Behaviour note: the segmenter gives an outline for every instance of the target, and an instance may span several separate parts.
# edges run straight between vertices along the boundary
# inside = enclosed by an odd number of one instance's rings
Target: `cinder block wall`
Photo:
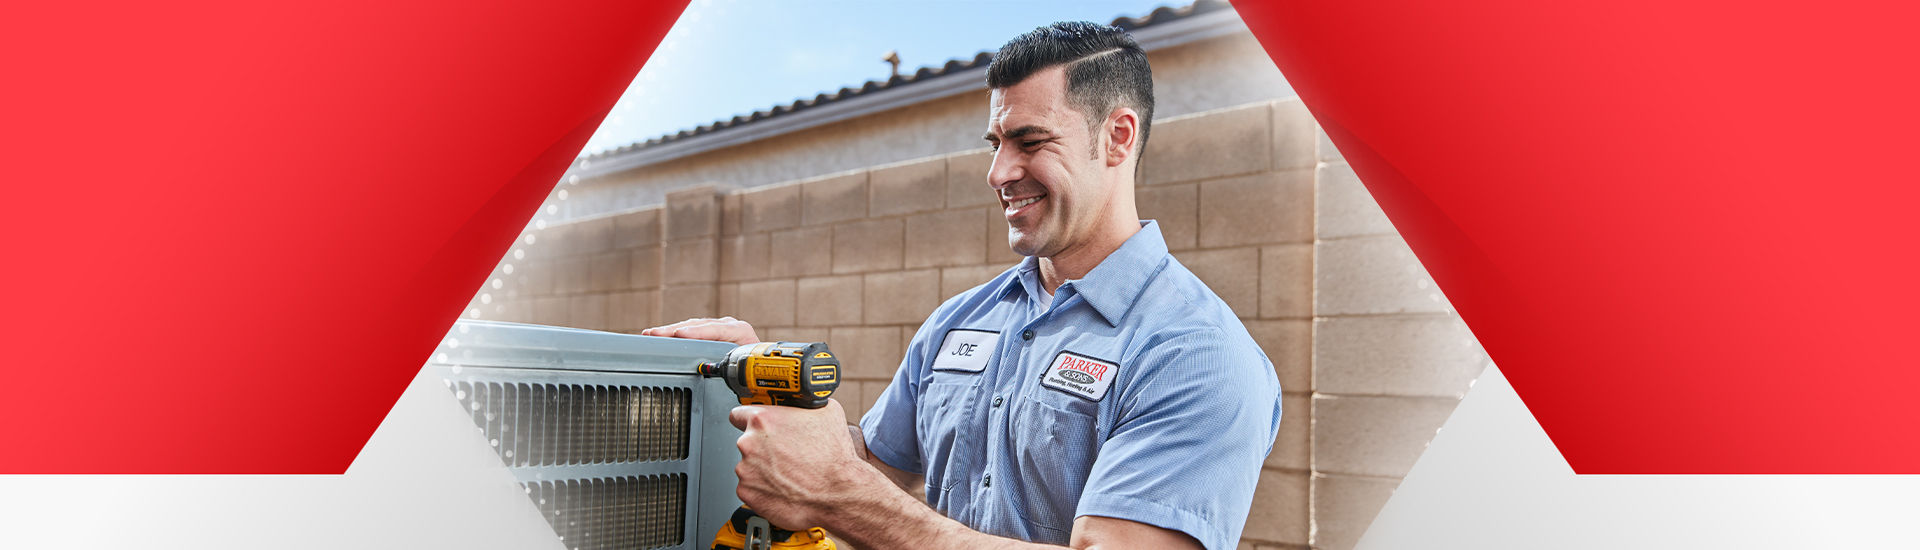
[[[1283,425],[1260,482],[1241,548],[1350,549],[1488,360],[1351,170],[1296,99],[1247,105],[1156,121],[1138,190],[1141,217],[1158,220],[1176,257],[1198,275],[1238,313],[1275,365],[1285,392]],[[869,408],[891,377],[920,322],[944,299],[987,280],[1020,260],[1006,246],[1006,226],[986,182],[989,152],[976,150],[726,193],[705,185],[668,193],[665,205],[546,227],[531,227],[469,310],[485,318],[630,332],[689,317],[731,315],[754,323],[763,339],[828,341],[840,355],[847,371],[839,397],[853,420]]]

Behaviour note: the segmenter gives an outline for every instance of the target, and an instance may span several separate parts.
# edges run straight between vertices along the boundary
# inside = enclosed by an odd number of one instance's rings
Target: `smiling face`
[[[1009,228],[1009,244],[1014,251],[1025,256],[1052,257],[1089,241],[1113,205],[1116,185],[1104,180],[1105,163],[1085,116],[1072,108],[1067,98],[1065,69],[1054,67],[1037,72],[1012,87],[991,90],[987,139],[995,148],[989,182],[1001,201]]]

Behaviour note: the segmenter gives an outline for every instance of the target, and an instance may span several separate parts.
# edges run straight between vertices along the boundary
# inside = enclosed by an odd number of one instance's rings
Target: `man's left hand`
[[[737,492],[742,501],[775,526],[799,531],[821,524],[820,517],[834,502],[833,496],[875,476],[861,476],[862,470],[872,470],[859,457],[848,435],[843,408],[838,401],[830,399],[827,406],[818,409],[772,406],[741,406],[733,409],[729,417],[733,425],[744,431],[737,443],[743,457],[735,469],[739,480]]]

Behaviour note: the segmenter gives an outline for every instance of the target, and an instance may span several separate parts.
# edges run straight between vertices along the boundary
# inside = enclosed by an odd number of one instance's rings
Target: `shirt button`
[[[996,396],[993,402],[993,407],[997,408],[1001,406],[1003,402],[1003,397]]]
[[[983,476],[983,487],[991,487],[991,474],[987,474]]]
[[[1031,341],[1035,337],[1034,332],[1030,329],[1023,331],[1022,336],[1023,340]]]

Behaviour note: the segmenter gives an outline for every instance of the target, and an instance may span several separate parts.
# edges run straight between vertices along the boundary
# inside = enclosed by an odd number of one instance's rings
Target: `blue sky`
[[[971,0],[832,0],[810,1],[745,0],[694,0],[581,153],[590,154],[841,88],[888,77],[890,69],[881,59],[890,49],[900,52],[902,73],[995,48],[1014,35],[1054,21],[1083,19],[1105,23],[1118,16],[1139,17],[1162,5],[1183,6],[1189,0],[1055,0],[1049,1]]]

